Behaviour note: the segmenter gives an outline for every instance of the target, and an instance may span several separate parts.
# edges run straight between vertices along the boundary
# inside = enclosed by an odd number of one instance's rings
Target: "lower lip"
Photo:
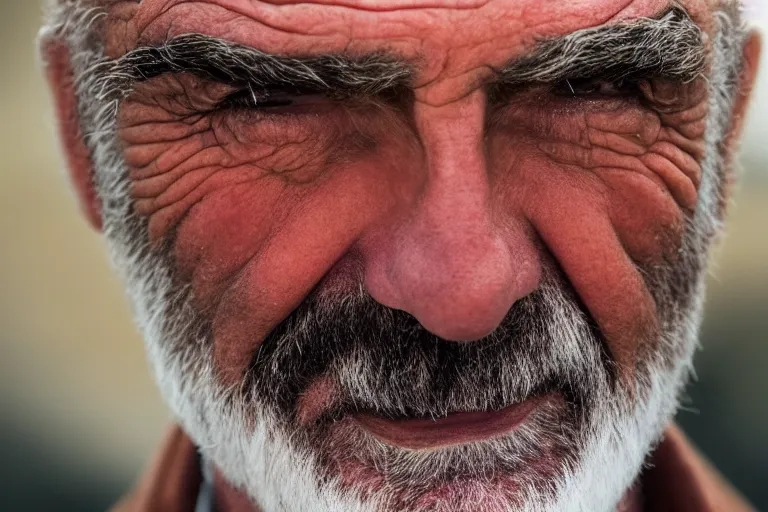
[[[415,450],[432,449],[475,442],[484,441],[509,434],[522,424],[534,410],[545,402],[553,399],[556,395],[546,395],[532,398],[497,411],[455,413],[436,420],[426,419],[414,419],[392,420],[368,414],[357,414],[352,417],[359,425],[383,442],[403,448]]]

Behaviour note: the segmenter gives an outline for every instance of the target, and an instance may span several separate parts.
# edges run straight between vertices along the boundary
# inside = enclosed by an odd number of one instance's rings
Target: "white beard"
[[[226,400],[226,392],[217,385],[213,375],[213,363],[207,355],[203,366],[198,350],[173,355],[164,341],[170,333],[161,331],[160,325],[148,316],[143,325],[150,357],[162,392],[186,431],[197,444],[205,457],[216,465],[231,484],[243,490],[266,512],[311,511],[324,512],[391,511],[390,496],[386,491],[363,500],[357,492],[343,487],[336,481],[321,483],[322,471],[308,454],[295,447],[268,411],[262,407],[253,428],[244,418],[253,417],[253,411],[246,411]],[[548,490],[532,486],[522,489],[520,503],[514,506],[483,495],[483,485],[478,483],[474,493],[464,494],[462,500],[411,510],[504,512],[508,511],[533,512],[557,511],[570,512],[612,511],[636,479],[646,457],[676,410],[678,392],[686,380],[696,343],[702,301],[696,301],[691,310],[663,344],[673,341],[675,347],[685,346],[673,369],[665,368],[662,361],[652,364],[648,382],[641,383],[644,390],[634,406],[628,409],[629,400],[620,392],[611,400],[601,400],[590,418],[588,442],[580,452],[577,464],[564,470],[562,476]]]
[[[249,428],[244,420],[250,414],[227,405],[223,391],[215,384],[210,363],[198,378],[190,378],[194,373],[181,357],[170,356],[160,343],[149,343],[150,355],[162,392],[186,431],[198,445],[206,458],[214,462],[230,483],[242,489],[266,512],[300,511],[337,512],[388,510],[386,494],[364,500],[355,493],[341,488],[336,482],[320,484],[318,476],[322,473],[310,457],[294,448],[269,413],[261,410],[255,428]],[[580,455],[579,464],[566,470],[553,493],[532,487],[525,490],[524,506],[514,508],[498,503],[478,507],[476,499],[428,509],[439,511],[499,511],[542,512],[547,511],[588,512],[614,510],[625,492],[635,480],[647,454],[676,410],[678,390],[684,381],[695,343],[698,322],[693,320],[682,328],[691,355],[681,359],[672,371],[653,370],[647,398],[628,414],[622,400],[600,402],[602,406],[592,417],[589,442]]]

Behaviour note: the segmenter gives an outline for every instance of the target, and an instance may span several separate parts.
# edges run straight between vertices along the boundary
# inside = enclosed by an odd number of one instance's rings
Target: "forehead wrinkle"
[[[566,18],[571,18],[571,21],[554,19],[551,25],[540,21],[539,25],[534,25],[528,26],[526,30],[522,30],[519,39],[506,41],[487,58],[484,56],[479,56],[476,63],[469,62],[465,63],[475,68],[479,66],[485,66],[491,70],[501,68],[510,60],[505,59],[503,54],[506,53],[508,58],[510,53],[522,53],[520,50],[530,53],[536,51],[537,42],[537,38],[536,34],[545,34],[539,38],[540,41],[545,39],[548,32],[556,33],[570,27],[575,23],[583,23],[588,18],[577,13],[570,13]],[[427,55],[427,44],[423,42],[412,49],[416,51],[415,55],[406,44],[401,50],[400,45],[395,46],[388,44],[385,46],[397,48],[397,52],[405,56],[400,58],[408,60],[418,65],[411,68],[418,69],[422,75],[419,79],[423,84],[427,83],[431,86],[434,82],[440,88],[445,89],[437,82],[442,82],[441,77],[441,73],[434,73],[435,69],[429,69],[434,63],[431,55]],[[157,3],[145,1],[138,2],[134,0],[117,2],[113,0],[108,0],[108,4],[118,3],[120,7],[116,11],[122,11],[122,16],[118,16],[118,20],[125,20],[126,24],[130,18],[130,23],[134,23],[138,22],[140,18],[144,18],[145,23],[148,19],[147,16],[142,16],[138,8],[129,7],[130,15],[126,14],[126,11],[121,7],[124,5],[136,6],[140,5],[156,5],[150,10],[156,14],[157,6],[161,6],[163,10],[168,10],[179,4],[173,0],[166,0]],[[361,53],[366,47],[376,44],[376,38],[370,36],[373,41],[366,42],[366,38],[362,37],[360,40],[348,41],[346,45],[340,47],[341,52],[348,48],[358,49]],[[685,2],[686,6],[693,6],[694,19],[700,18],[702,7],[705,3],[712,3],[720,0],[691,0]],[[657,4],[655,0],[636,0],[631,3],[630,8],[641,11]],[[226,39],[242,44],[252,38],[243,35],[239,37],[235,31],[230,34],[225,34]],[[195,2],[181,2],[181,4],[207,6],[220,6],[218,1],[211,2],[197,1]],[[309,45],[307,51],[313,53],[319,49],[322,49],[325,44],[332,46],[330,42],[326,43],[325,40],[318,41],[313,47]],[[128,51],[131,45],[127,44],[127,40],[133,36],[125,38],[126,42],[125,52],[121,52],[116,55],[109,50],[109,45],[106,49],[106,54],[115,58],[119,58],[119,55]],[[451,70],[448,76],[455,76],[464,74],[461,69]],[[187,22],[183,20],[176,20],[171,24],[178,27]],[[149,34],[147,40],[156,39],[163,35],[159,32],[153,36]],[[489,82],[493,77],[493,72],[489,72],[490,78],[483,77],[481,81],[485,83]],[[215,25],[221,27],[223,24],[212,24],[212,32],[218,32],[220,28],[213,28]],[[590,30],[588,29],[578,29],[570,32],[564,31],[563,34],[571,34],[580,30]],[[612,20],[622,16],[623,11],[609,19]],[[205,15],[207,11],[201,10],[201,19],[205,19]],[[245,45],[251,47],[256,46],[262,48],[262,44],[254,45],[249,43]],[[584,3],[585,7],[592,5],[597,5],[601,2],[595,2],[594,4]],[[478,75],[474,74],[470,78],[476,81]],[[295,53],[287,49],[286,54],[293,54]],[[248,21],[248,16],[242,19],[244,22]],[[521,60],[525,57],[519,57],[515,60]],[[168,32],[172,32],[171,28],[167,28]],[[483,40],[485,36],[481,36],[479,40]],[[279,43],[278,48],[284,48]],[[224,0],[227,4],[232,3]],[[505,48],[510,49],[507,53]],[[614,6],[609,10],[613,11]],[[443,48],[449,51],[450,48]],[[526,2],[521,2],[522,6]],[[149,11],[144,11],[145,15]],[[297,36],[302,35],[297,32]],[[329,52],[334,48],[329,48]],[[673,5],[679,5],[677,2]],[[430,51],[435,48],[429,48]],[[257,19],[252,21],[258,22]],[[252,2],[255,4],[260,2]],[[595,8],[592,10],[597,12]],[[516,47],[518,51],[514,51]],[[194,20],[194,17],[189,18]],[[442,42],[442,39],[437,40]],[[530,33],[525,34],[526,31]],[[149,17],[155,17],[154,15]],[[626,2],[621,3],[626,4]]]
[[[510,1],[500,0],[458,5],[446,0],[449,5],[438,6],[436,0],[406,8],[399,5],[387,6],[388,0],[381,0],[382,7],[374,9],[367,1],[364,5],[353,5],[354,2],[309,1],[299,2],[275,2],[263,0],[158,0],[142,2],[134,17],[135,31],[151,43],[163,34],[164,28],[150,27],[176,7],[194,6],[207,11],[201,18],[213,17],[214,9],[220,9],[262,26],[264,30],[290,35],[320,37],[328,35],[328,30],[347,30],[344,35],[354,39],[380,39],[380,35],[364,35],[360,32],[374,32],[377,24],[379,29],[397,25],[408,26],[417,21],[413,28],[419,30],[428,29],[433,32],[442,28],[444,37],[455,38],[459,29],[472,29],[479,18],[486,17],[501,28],[513,18],[519,19],[527,30],[549,32],[550,28],[565,33],[581,28],[602,24],[614,18],[621,18],[628,9],[627,5],[646,14],[657,4],[669,4],[669,0],[574,0],[555,6],[542,6],[535,0]],[[431,14],[445,15],[439,11],[454,11],[458,17],[454,21],[468,26],[440,26],[432,23]],[[195,16],[170,22],[174,27],[187,26],[174,36],[186,32],[200,32],[186,22],[196,23]],[[248,44],[229,30],[223,33],[210,35],[226,35],[237,42]],[[310,22],[305,24],[307,18],[321,18],[323,23]],[[478,34],[481,39],[491,34]]]
[[[137,82],[149,78],[145,73],[161,74],[155,69],[160,66],[167,72],[191,72],[233,84],[251,84],[258,86],[278,85],[315,88],[324,91],[346,88],[370,95],[393,86],[412,84],[420,92],[457,86],[457,92],[443,91],[439,96],[460,94],[464,96],[499,77],[497,81],[507,85],[553,81],[601,71],[606,75],[632,72],[624,68],[634,67],[637,72],[655,66],[674,78],[693,79],[703,66],[703,44],[699,30],[683,8],[674,7],[656,18],[643,18],[579,30],[559,38],[538,43],[531,52],[516,59],[499,71],[489,64],[478,63],[471,70],[444,70],[423,82],[413,83],[412,66],[392,58],[374,54],[353,58],[335,55],[319,55],[302,58],[266,54],[257,49],[200,34],[175,37],[159,46],[138,48],[120,58],[121,65]],[[652,50],[668,52],[661,56],[653,54]],[[426,64],[424,54],[417,59]]]

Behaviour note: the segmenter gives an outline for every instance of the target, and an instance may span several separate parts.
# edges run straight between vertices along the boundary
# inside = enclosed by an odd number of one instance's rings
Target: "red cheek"
[[[201,307],[210,306],[233,277],[234,273],[245,265],[265,244],[273,227],[284,214],[284,205],[278,203],[285,185],[278,180],[262,179],[255,185],[251,182],[232,186],[210,194],[201,202],[191,208],[176,234],[175,256],[180,277],[191,281],[196,299]]]
[[[594,185],[596,178],[568,176],[565,171],[540,164],[537,170],[548,177],[537,182],[535,186],[539,198],[526,201],[528,215],[546,247],[553,255],[608,342],[608,348],[623,377],[630,381],[639,358],[657,327],[655,304],[637,268],[625,250],[610,219],[609,191]]]
[[[393,195],[386,178],[392,174],[369,162],[346,168],[337,168],[322,184],[303,190],[287,190],[282,194],[272,194],[276,210],[269,214],[266,223],[257,224],[264,237],[262,243],[250,247],[252,255],[245,264],[231,272],[226,285],[214,299],[217,303],[214,318],[214,355],[222,380],[228,383],[240,382],[253,354],[269,332],[290,314],[331,271],[353,255],[355,245],[364,229],[391,207]],[[224,275],[222,263],[209,255],[205,259],[209,261],[211,274]],[[216,241],[210,240],[211,249],[226,258],[226,251],[216,246]],[[199,229],[207,229],[207,224],[201,220]],[[249,239],[246,231],[237,236]]]
[[[674,258],[681,244],[684,225],[684,213],[657,184],[643,176],[619,171],[606,171],[599,174],[609,191],[607,202],[607,212],[616,235],[627,254],[632,260],[641,265],[657,265]]]

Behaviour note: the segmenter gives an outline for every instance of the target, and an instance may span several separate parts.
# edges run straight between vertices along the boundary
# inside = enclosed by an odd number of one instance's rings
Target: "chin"
[[[194,438],[203,453],[232,485],[245,491],[255,504],[268,512],[314,511],[321,512],[469,511],[576,512],[612,512],[638,476],[645,459],[676,409],[673,391],[680,386],[676,372],[655,372],[649,376],[650,388],[632,403],[628,394],[599,404],[581,425],[566,400],[545,400],[511,431],[491,439],[428,449],[414,450],[386,443],[350,416],[320,421],[307,428],[288,428],[286,422],[265,407],[256,412],[233,406],[213,390],[216,386],[197,381],[195,397],[178,413],[185,413],[184,429]]]

